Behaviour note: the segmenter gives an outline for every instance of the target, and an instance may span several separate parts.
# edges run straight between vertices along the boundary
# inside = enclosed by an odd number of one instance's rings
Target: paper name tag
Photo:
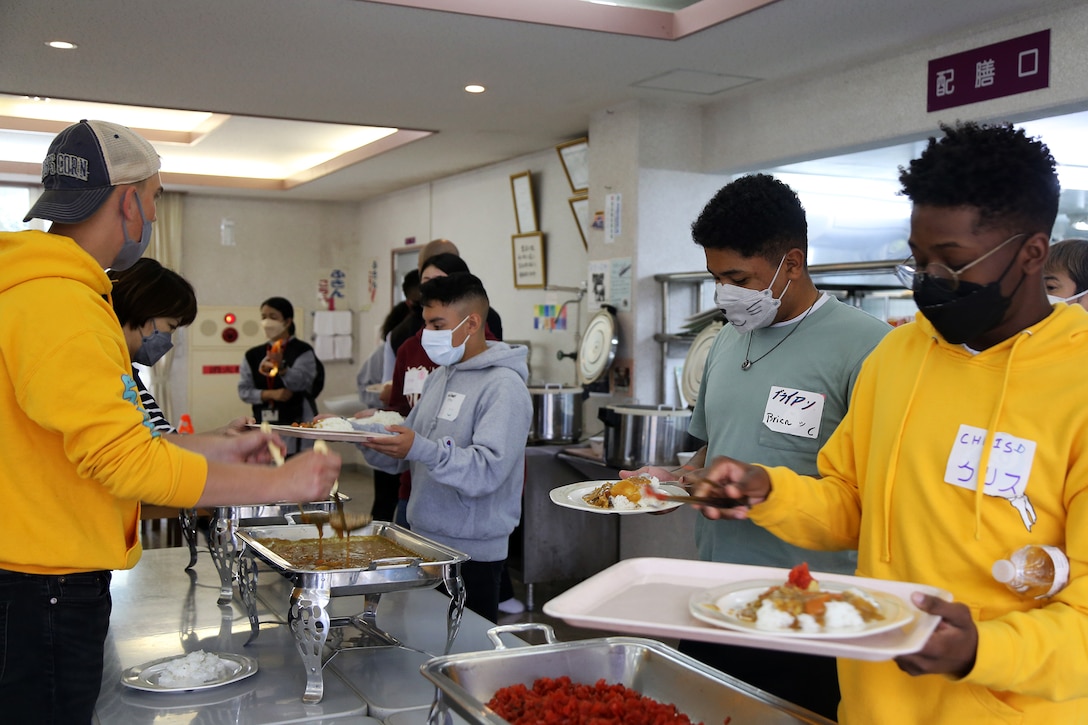
[[[453,421],[457,418],[466,396],[460,393],[448,392],[441,408],[438,414],[438,418],[449,421]]]
[[[984,494],[1012,500],[1025,495],[1037,443],[1033,441],[1017,437],[1001,432],[996,432],[990,453],[985,478]],[[987,430],[961,424],[947,462],[944,477],[944,482],[971,490],[976,488],[982,449],[985,443]]]
[[[266,408],[261,410],[261,422],[277,423],[279,418],[278,415],[278,409],[268,409]]]
[[[416,395],[420,395],[429,372],[425,367],[413,367],[406,370],[404,378],[403,393],[405,396]]]
[[[772,385],[763,417],[763,424],[771,430],[794,436],[816,439],[819,435],[825,398],[823,394]]]

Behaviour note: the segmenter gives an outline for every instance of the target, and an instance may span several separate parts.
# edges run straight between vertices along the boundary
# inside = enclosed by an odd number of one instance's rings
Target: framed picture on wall
[[[511,175],[510,179],[517,227],[518,233],[530,233],[539,231],[537,223],[530,171],[525,171],[520,173]]]
[[[588,195],[579,195],[581,196],[570,197],[568,201],[584,246],[588,252],[587,231],[589,223],[589,215],[588,211],[589,207]]]
[[[512,235],[512,245],[514,282],[515,288],[543,288],[546,284],[546,260],[543,234],[539,232]]]
[[[556,149],[567,177],[571,189],[574,194],[583,194],[588,193],[589,181],[588,154],[588,139],[584,137],[558,145]]]

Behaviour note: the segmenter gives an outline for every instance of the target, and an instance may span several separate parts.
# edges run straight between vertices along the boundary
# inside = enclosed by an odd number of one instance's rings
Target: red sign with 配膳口
[[[928,69],[927,111],[931,112],[1049,87],[1050,29],[929,61]]]

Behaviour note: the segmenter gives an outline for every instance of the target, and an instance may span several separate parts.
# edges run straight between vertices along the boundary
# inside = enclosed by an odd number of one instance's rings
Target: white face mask
[[[1068,304],[1073,304],[1080,298],[1087,294],[1088,294],[1088,289],[1068,297],[1059,297],[1051,295],[1047,295],[1048,300],[1052,305],[1060,302],[1064,302]]]
[[[286,328],[286,324],[281,321],[269,318],[261,320],[261,325],[268,339],[273,340],[280,336]]]
[[[783,257],[768,287],[762,290],[755,290],[728,284],[715,284],[715,303],[738,332],[745,333],[768,326],[772,322],[791,281],[788,281],[779,298],[774,298],[771,289],[784,261]]]
[[[437,330],[423,329],[421,339],[421,345],[431,361],[440,366],[448,366],[460,362],[463,358],[468,338],[458,346],[454,347],[452,342],[453,332],[467,321],[467,315],[457,326],[448,330]]]

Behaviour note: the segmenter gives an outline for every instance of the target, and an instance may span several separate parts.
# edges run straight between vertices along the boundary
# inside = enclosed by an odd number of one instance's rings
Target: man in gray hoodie
[[[430,280],[420,288],[425,327],[421,342],[430,359],[440,366],[427,377],[419,400],[403,424],[386,428],[396,435],[371,439],[359,444],[369,465],[394,474],[410,468],[414,488],[406,512],[413,532],[469,554],[471,560],[462,565],[467,607],[492,621],[497,620],[500,578],[510,535],[519,520],[524,479],[524,452],[532,415],[532,403],[526,384],[528,373],[526,348],[485,340],[485,322],[490,304],[482,282],[472,274],[459,273]]]

